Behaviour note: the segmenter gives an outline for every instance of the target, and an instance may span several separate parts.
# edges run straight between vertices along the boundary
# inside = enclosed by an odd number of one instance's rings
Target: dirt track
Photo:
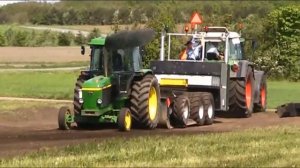
[[[44,150],[54,146],[63,146],[85,142],[98,140],[103,138],[128,136],[138,136],[154,134],[158,135],[187,134],[201,134],[209,132],[222,132],[233,131],[256,127],[263,127],[281,125],[295,125],[300,126],[300,117],[288,118],[279,119],[274,112],[258,113],[254,114],[252,118],[244,119],[239,119],[217,118],[215,123],[211,126],[191,127],[184,129],[175,129],[171,130],[163,129],[158,129],[150,131],[148,130],[134,130],[128,133],[118,132],[116,128],[110,126],[110,128],[89,130],[79,130],[63,131],[57,130],[57,108],[44,108],[36,110],[26,109],[21,109],[13,112],[16,116],[10,116],[1,114],[0,119],[0,157],[6,157],[18,155],[38,150]]]

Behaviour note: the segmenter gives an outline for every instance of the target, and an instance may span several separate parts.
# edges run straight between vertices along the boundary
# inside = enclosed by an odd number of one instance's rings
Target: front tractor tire
[[[75,115],[80,114],[82,108],[82,104],[79,103],[79,92],[82,87],[83,84],[86,79],[86,77],[82,75],[80,75],[77,79],[74,90],[74,100],[73,98],[74,111]]]
[[[132,122],[131,112],[130,112],[129,108],[122,108],[119,113],[117,120],[119,130],[122,131],[127,132],[131,130]]]
[[[251,117],[253,111],[254,105],[254,83],[253,72],[251,67],[249,67],[247,73],[246,77],[242,79],[234,78],[236,79],[230,79],[229,98],[229,110],[230,116],[237,117],[242,117],[246,118]]]
[[[173,105],[173,111],[171,114],[171,120],[173,126],[183,128],[187,127],[188,123],[188,120],[190,116],[190,102],[187,96],[183,95],[181,95],[176,98],[175,99]]]
[[[136,125],[147,129],[153,129],[157,127],[159,117],[160,95],[159,85],[157,80],[154,75],[147,74],[149,75],[144,76],[142,80],[140,80],[134,81],[132,86],[130,100],[130,109],[132,116],[133,119]]]
[[[69,108],[65,106],[64,106],[60,108],[58,116],[58,125],[60,130],[69,130],[71,127],[72,120],[72,116],[71,112]]]

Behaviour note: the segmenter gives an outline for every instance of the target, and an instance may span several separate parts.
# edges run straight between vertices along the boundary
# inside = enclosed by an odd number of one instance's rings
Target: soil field
[[[76,46],[74,47],[0,47],[0,63],[23,63],[44,62],[52,62],[56,63],[60,62],[67,62],[84,61],[88,61],[89,59],[88,53],[84,56],[83,57],[80,53],[80,47]]]
[[[166,136],[174,134],[202,134],[214,132],[216,133],[221,132],[238,131],[250,128],[286,125],[296,126],[300,126],[300,117],[282,118],[278,118],[274,112],[255,113],[251,118],[238,119],[217,117],[214,124],[209,126],[193,126],[183,129],[177,129],[169,130],[160,128],[155,130],[139,130],[135,129],[130,132],[119,132],[115,126],[105,126],[88,130],[79,130],[74,127],[74,130],[66,131],[57,130],[57,122],[58,106],[54,107],[44,107],[35,109],[25,108],[19,109],[9,112],[9,116],[7,113],[0,113],[0,157],[4,158],[39,150],[46,150],[50,147],[59,147],[86,142],[93,141],[105,138],[118,137],[127,137],[149,135],[164,135]]]

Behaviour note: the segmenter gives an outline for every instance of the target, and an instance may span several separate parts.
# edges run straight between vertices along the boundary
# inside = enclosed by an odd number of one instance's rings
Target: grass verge
[[[0,86],[0,96],[24,97],[41,98],[66,99],[72,99],[74,86],[77,77],[79,73],[78,71],[74,72],[40,72],[0,72],[1,79]],[[300,100],[298,95],[300,95],[300,82],[276,81],[268,81],[268,108],[274,108],[282,104],[290,102],[299,102]],[[55,66],[59,68],[59,65]],[[77,63],[74,64],[77,65]]]
[[[36,71],[32,72],[0,72],[1,79],[0,86],[0,96],[23,97],[39,98],[60,99],[72,99],[75,82],[77,77],[79,73],[78,71],[62,72],[41,72]]]
[[[53,167],[57,166],[68,167],[97,167],[101,166],[118,167],[128,167],[126,166],[139,167],[150,166],[157,167],[182,166],[187,167],[191,166],[202,167],[260,167],[264,166],[271,167],[300,167],[300,136],[299,138],[300,128],[296,127],[271,127],[267,128],[252,129],[240,132],[221,133],[201,135],[167,136],[135,137],[137,138],[115,138],[98,142],[88,143],[75,146],[69,146],[63,149],[57,148],[49,149],[24,156],[0,161],[1,166],[6,167],[15,167],[19,166],[26,167],[40,166],[45,167]]]
[[[268,81],[267,86],[268,84],[268,108],[274,108],[285,103],[294,102],[300,102],[300,97],[299,99],[300,91],[300,82],[279,81],[278,81]]]

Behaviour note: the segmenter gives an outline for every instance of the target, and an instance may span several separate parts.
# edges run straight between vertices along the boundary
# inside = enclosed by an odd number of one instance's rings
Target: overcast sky
[[[25,0],[0,0],[0,6],[6,5],[9,4],[21,2],[25,2]],[[49,3],[52,3],[59,2],[59,0],[45,0]],[[40,2],[44,2],[44,0],[34,0]]]

